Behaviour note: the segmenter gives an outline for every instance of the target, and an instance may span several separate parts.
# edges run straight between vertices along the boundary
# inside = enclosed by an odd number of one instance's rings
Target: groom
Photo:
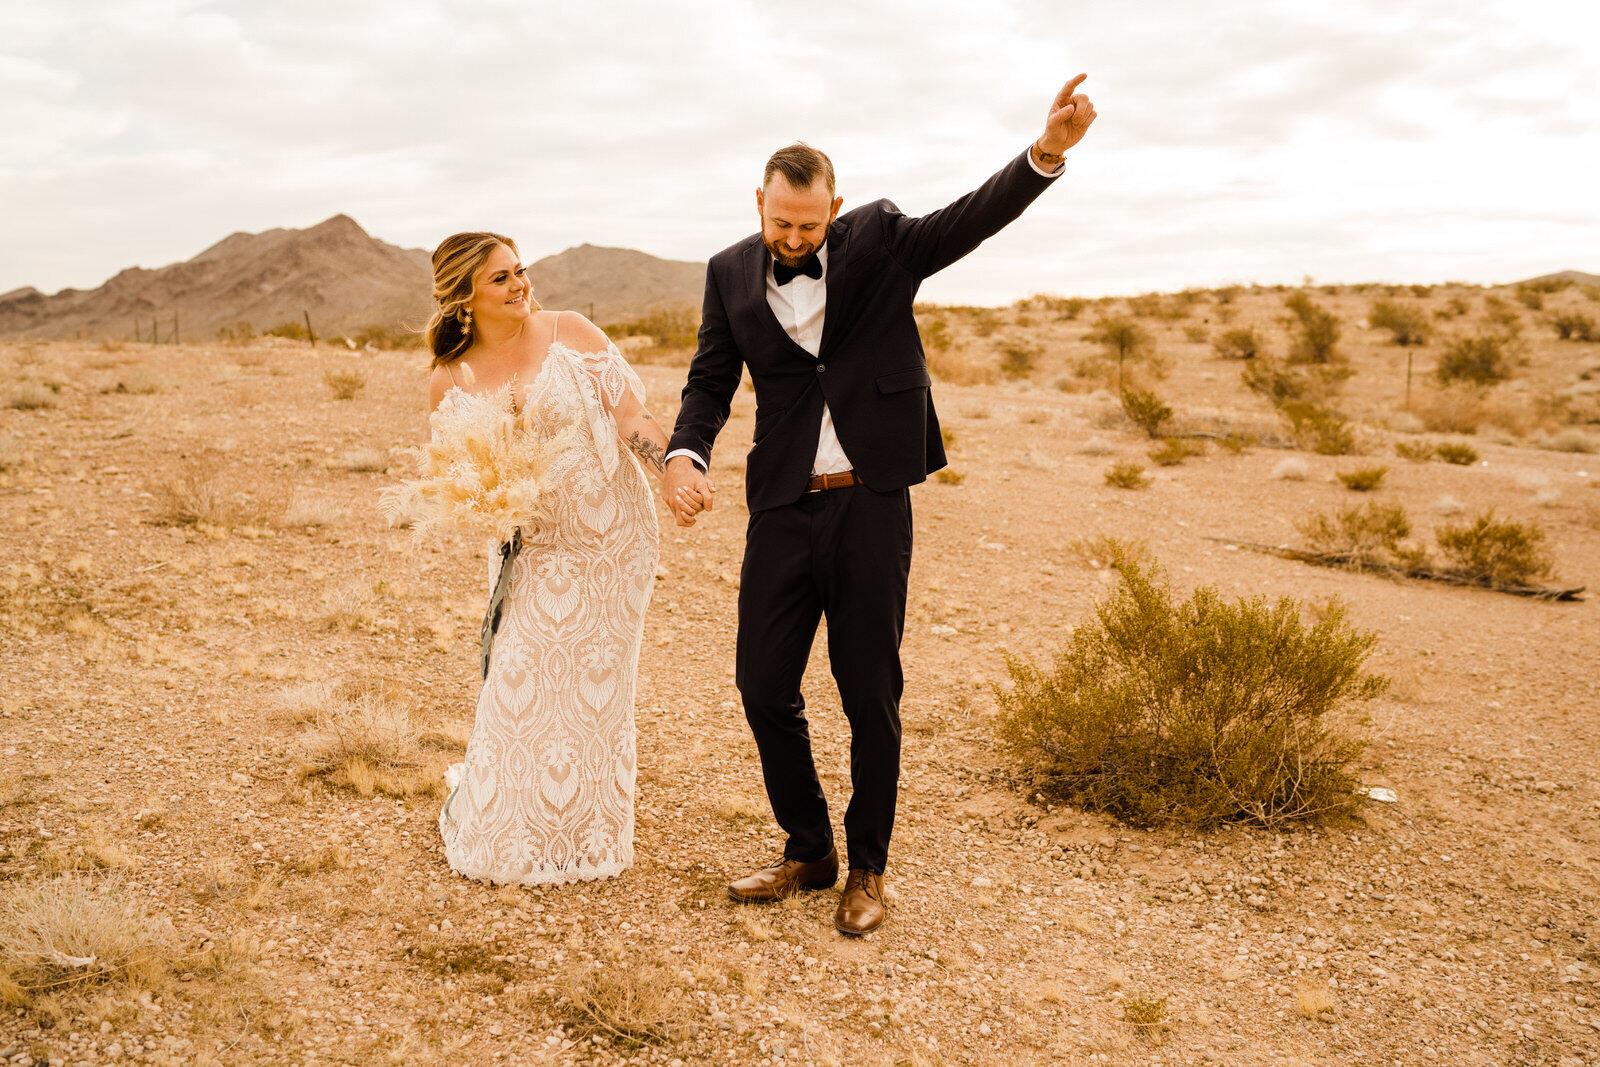
[[[1064,153],[1082,138],[1095,115],[1079,74],[1056,95],[1038,141],[973,192],[928,215],[907,219],[886,199],[840,214],[831,163],[823,153],[797,142],[770,157],[756,199],[762,231],[715,255],[708,264],[702,326],[667,455],[663,494],[681,526],[712,505],[714,489],[706,476],[714,440],[726,420],[743,368],[748,366],[758,398],[754,442],[746,463],[746,495],[750,514],[739,598],[736,675],[775,818],[788,837],[782,860],[728,886],[738,902],[765,902],[836,883],[839,863],[827,807],[814,765],[800,684],[821,616],[828,618],[828,655],[851,731],[852,796],[844,818],[849,874],[834,922],[843,934],[864,935],[886,919],[882,882],[896,807],[901,732],[898,711],[903,682],[899,653],[912,548],[909,488],[946,463],[912,304],[921,281],[959,259],[1020,215],[1062,173]]]

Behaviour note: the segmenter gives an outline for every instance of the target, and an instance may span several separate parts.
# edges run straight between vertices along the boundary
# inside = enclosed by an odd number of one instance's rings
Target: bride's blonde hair
[[[457,361],[471,346],[473,337],[470,304],[474,291],[473,278],[496,247],[502,244],[520,256],[514,241],[504,235],[488,232],[467,232],[452,235],[443,240],[432,254],[433,280],[433,296],[437,307],[426,328],[426,336],[434,357],[432,367]]]

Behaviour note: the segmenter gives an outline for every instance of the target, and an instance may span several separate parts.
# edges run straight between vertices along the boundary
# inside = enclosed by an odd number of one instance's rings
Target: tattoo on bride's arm
[[[664,472],[665,450],[663,446],[648,438],[638,431],[634,431],[627,440],[629,447],[649,468],[660,474]]]

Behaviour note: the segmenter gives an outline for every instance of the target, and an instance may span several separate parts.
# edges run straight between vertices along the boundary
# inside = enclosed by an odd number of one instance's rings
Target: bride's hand
[[[680,526],[693,526],[699,512],[713,507],[715,489],[710,480],[688,456],[675,456],[666,463],[662,479],[663,498]]]

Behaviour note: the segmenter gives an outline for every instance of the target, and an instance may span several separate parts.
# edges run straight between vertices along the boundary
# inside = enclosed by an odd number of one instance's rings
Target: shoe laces
[[[880,903],[882,902],[879,894],[874,887],[872,872],[864,870],[852,870],[848,876],[845,891],[847,893],[854,889],[860,888],[871,899]]]

